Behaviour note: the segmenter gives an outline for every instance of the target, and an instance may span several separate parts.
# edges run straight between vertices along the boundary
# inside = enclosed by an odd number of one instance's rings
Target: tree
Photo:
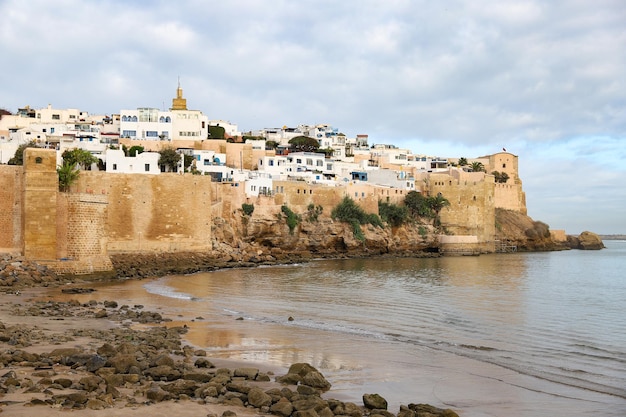
[[[9,165],[23,165],[23,155],[26,148],[34,148],[38,147],[35,141],[28,141],[30,142],[19,145],[13,157],[9,159],[8,164]]]
[[[468,165],[468,162],[466,158],[465,157],[461,157],[460,159],[459,157],[458,164],[460,166],[464,166]]]
[[[484,172],[485,170],[483,163],[476,161],[474,162],[472,162],[471,167],[472,171],[477,172]]]
[[[78,166],[85,170],[90,169],[91,165],[98,162],[98,159],[92,154],[88,151],[83,149],[75,148],[76,149],[67,150],[63,152],[62,156],[64,164],[69,164],[74,167]]]
[[[440,226],[440,221],[439,214],[442,209],[447,206],[450,206],[450,202],[444,197],[439,192],[436,196],[427,198],[429,208],[435,213],[433,222],[434,226]]]
[[[79,170],[77,169],[75,164],[65,162],[62,166],[57,168],[57,172],[59,179],[59,190],[63,192],[68,192],[72,184],[76,182],[79,177]]]
[[[316,139],[310,137],[304,136],[298,136],[293,138],[289,142],[291,149],[295,152],[317,152],[320,145]]]
[[[378,205],[379,209],[379,213],[381,218],[392,226],[396,227],[401,225],[406,222],[409,216],[409,211],[408,207],[389,203],[385,202],[379,201]]]
[[[492,174],[495,178],[495,182],[498,183],[505,183],[508,181],[509,177],[509,175],[505,172],[503,172],[493,171]]]
[[[413,217],[432,217],[432,212],[427,200],[427,198],[420,193],[416,191],[410,191],[405,197],[404,203],[410,212]]]
[[[181,155],[172,147],[163,147],[159,152],[160,156],[158,164],[166,168],[166,171],[169,166],[169,171],[177,172],[176,171],[179,163],[181,159]]]
[[[128,149],[128,156],[134,157],[138,154],[140,154],[144,152],[144,148],[143,146],[135,145]]]
[[[269,140],[267,142],[266,140],[265,149],[268,150],[272,150],[276,149],[279,145],[279,144],[277,141]]]
[[[208,130],[208,139],[224,139],[225,137],[225,128],[220,126],[213,126],[209,125]]]

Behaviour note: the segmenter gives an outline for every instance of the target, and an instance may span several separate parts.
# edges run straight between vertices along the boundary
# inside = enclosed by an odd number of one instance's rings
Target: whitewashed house
[[[133,157],[125,155],[123,150],[112,149],[108,149],[105,154],[106,162],[106,172],[112,173],[135,174],[160,174],[160,168],[158,163],[160,156],[160,154],[156,152],[147,152],[139,153]]]

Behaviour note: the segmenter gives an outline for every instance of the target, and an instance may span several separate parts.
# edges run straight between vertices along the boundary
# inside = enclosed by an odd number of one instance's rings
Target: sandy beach
[[[286,395],[297,408],[297,401],[314,401],[319,412],[311,415],[373,415],[371,405],[344,403],[339,400],[321,400],[334,397],[323,385],[329,383],[321,376],[306,380],[312,373],[289,385],[276,382],[278,369],[251,369],[249,364],[232,360],[209,358],[205,352],[186,345],[184,340],[185,328],[171,324],[169,319],[155,312],[145,311],[142,305],[120,306],[114,302],[42,301],[43,288],[27,288],[0,293],[0,385],[0,412],[5,415],[18,416],[46,415],[54,417],[76,412],[83,416],[137,416],[149,413],[153,416],[242,416],[269,414],[288,416],[301,412],[294,409],[278,410],[286,402],[280,397]],[[118,369],[130,352],[138,358],[145,354],[146,350],[151,352],[150,367],[142,366],[142,372]],[[254,407],[252,389],[272,395],[272,401]],[[227,375],[223,386],[213,393],[210,388],[209,377],[219,379],[220,375]],[[407,409],[409,417],[421,415]],[[94,359],[103,361],[100,365],[93,367]],[[163,368],[168,370],[163,373],[149,373]],[[380,412],[393,415],[381,407]]]

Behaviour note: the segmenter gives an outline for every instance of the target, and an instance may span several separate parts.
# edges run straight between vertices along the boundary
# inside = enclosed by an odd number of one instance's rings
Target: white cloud
[[[620,0],[582,0],[477,2],[468,0],[439,2],[402,0],[390,1],[367,0],[338,2],[327,0],[278,1],[244,0],[213,2],[186,0],[177,2],[45,0],[1,0],[0,50],[5,81],[0,88],[0,106],[13,111],[24,105],[71,107],[95,113],[109,113],[140,106],[169,107],[179,75],[190,106],[217,118],[230,120],[246,130],[288,124],[330,122],[346,134],[369,133],[371,142],[399,142],[417,151],[438,146],[442,157],[458,151],[468,158],[501,149],[520,149],[521,165],[531,158],[545,162],[532,168],[545,169],[547,165],[567,178],[570,166],[538,158],[546,155],[603,159],[603,164],[586,175],[606,179],[602,173],[620,172],[624,157],[626,119],[626,9]],[[528,173],[529,205],[548,206],[534,198],[534,171]],[[546,189],[569,200],[575,195],[566,185]],[[609,207],[615,204],[605,194],[624,196],[618,191],[596,196]]]

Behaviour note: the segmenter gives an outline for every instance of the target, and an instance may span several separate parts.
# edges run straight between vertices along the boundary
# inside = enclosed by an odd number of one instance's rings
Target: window
[[[42,157],[36,157],[35,159],[35,163],[37,164],[41,164],[42,162]]]
[[[323,166],[323,161],[321,160],[317,160],[316,162],[316,166],[320,167]]]
[[[332,171],[333,167],[333,165],[329,163],[328,165],[327,163],[327,168],[325,168],[329,171]]]
[[[148,172],[150,171],[150,164],[145,164],[145,171]]]
[[[112,169],[112,170],[116,171],[114,170],[117,170],[117,164],[113,164]]]
[[[504,162],[502,165],[502,168],[506,168],[506,164]]]
[[[302,159],[298,158],[296,159],[296,163],[301,164],[302,163]]]
[[[269,160],[268,161],[268,165],[270,166],[274,166],[274,161],[275,160],[271,159]]]
[[[60,115],[58,114],[52,114],[52,120],[60,120]]]
[[[132,116],[132,119],[128,121],[137,122],[138,120],[137,116]]]
[[[204,159],[203,163],[206,167],[207,166],[211,165],[211,160],[209,159]]]
[[[158,137],[158,132],[156,131],[146,131],[146,137]]]
[[[306,164],[310,166],[313,165],[313,160],[311,158],[307,158],[306,160]]]
[[[122,132],[122,136],[125,137],[136,137],[136,131],[134,130],[125,130]]]

